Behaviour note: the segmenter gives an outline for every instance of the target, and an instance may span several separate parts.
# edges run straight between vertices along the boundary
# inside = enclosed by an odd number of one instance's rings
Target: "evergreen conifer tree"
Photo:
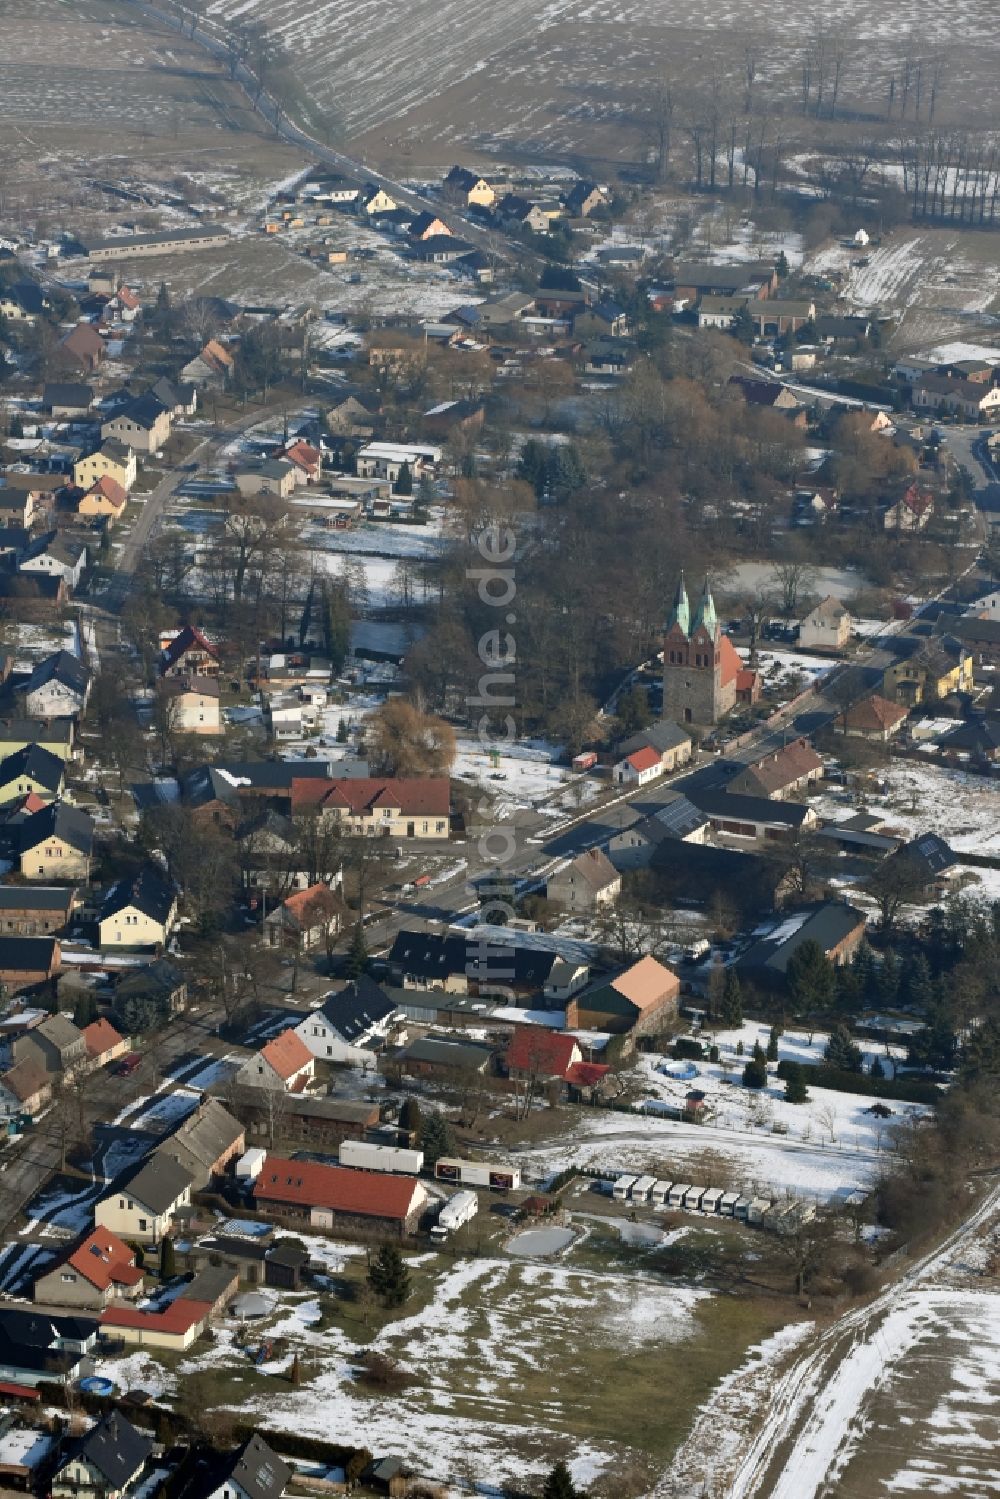
[[[441,1113],[436,1110],[427,1114],[423,1121],[421,1131],[421,1147],[424,1153],[425,1165],[432,1168],[441,1157],[449,1155],[454,1147],[453,1137],[447,1121]]]
[[[176,1261],[173,1240],[167,1236],[162,1242],[160,1252],[160,1273],[161,1279],[166,1280],[173,1278],[176,1273]]]
[[[786,1101],[797,1104],[807,1102],[809,1098],[804,1069],[799,1063],[789,1062],[785,1064],[785,1085],[784,1096]]]
[[[559,1459],[546,1478],[542,1491],[541,1499],[582,1499],[574,1485],[567,1466],[563,1461]]]
[[[359,920],[355,925],[347,958],[346,969],[347,974],[350,979],[355,979],[363,975],[367,970],[369,955],[362,924]]]
[[[392,1244],[384,1244],[378,1251],[369,1266],[367,1279],[372,1289],[386,1307],[398,1307],[404,1303],[409,1293],[409,1273],[398,1247]]]
[[[766,1050],[766,1060],[772,1062],[777,1062],[779,1055],[779,1031],[777,1025],[773,1025],[770,1030],[768,1044]]]
[[[743,1022],[741,985],[738,975],[733,968],[729,967],[726,971],[722,998],[721,1019],[726,1026],[735,1028],[741,1026]]]

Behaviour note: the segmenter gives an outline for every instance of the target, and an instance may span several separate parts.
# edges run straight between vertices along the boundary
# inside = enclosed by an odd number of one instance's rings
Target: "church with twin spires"
[[[721,632],[707,577],[692,618],[684,576],[682,572],[665,632],[663,654],[663,717],[678,723],[707,726],[720,722],[733,708],[737,699],[738,677],[745,668],[727,635]]]

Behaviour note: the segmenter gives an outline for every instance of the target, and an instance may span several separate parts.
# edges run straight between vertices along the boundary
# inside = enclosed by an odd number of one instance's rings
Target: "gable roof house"
[[[645,956],[610,979],[599,979],[569,1000],[566,1007],[566,1029],[607,1031],[629,1037],[632,1045],[636,1036],[661,1032],[677,1017],[681,982],[674,973],[651,956]]]
[[[883,521],[884,529],[905,532],[917,531],[926,527],[934,513],[935,507],[934,496],[929,490],[923,489],[914,480],[884,512]]]
[[[215,1177],[223,1175],[229,1163],[243,1154],[246,1148],[246,1136],[244,1127],[217,1098],[204,1098],[195,1110],[182,1121],[169,1137],[159,1144],[152,1156],[169,1155],[189,1173],[196,1188],[206,1189]]]
[[[223,730],[220,707],[220,687],[218,677],[203,674],[193,676],[175,675],[162,678],[156,685],[157,695],[169,703],[169,721],[177,732],[207,735],[220,734]]]
[[[341,930],[344,907],[342,899],[323,882],[319,882],[291,894],[264,917],[265,941],[272,947],[291,947],[306,950],[323,945]]]
[[[20,797],[33,793],[44,801],[55,799],[62,794],[65,776],[65,762],[41,745],[31,744],[0,760],[0,806]]]
[[[0,1119],[8,1121],[26,1116],[34,1119],[48,1104],[52,1097],[52,1080],[36,1058],[26,1058],[8,1067],[0,1076]]]
[[[41,285],[29,280],[21,280],[0,289],[0,316],[12,322],[24,322],[33,323],[50,308],[50,301]]]
[[[652,811],[651,815],[639,818],[630,826],[624,827],[611,838],[607,847],[608,856],[615,868],[622,872],[649,866],[659,845],[664,842],[681,842],[701,845],[705,843],[710,825],[708,817],[697,809],[684,794],[677,792]]]
[[[363,975],[349,983],[341,991],[328,993],[321,1007],[308,1013],[296,1028],[296,1033],[314,1057],[330,1063],[360,1065],[373,1063],[375,1050],[384,1042],[401,1017],[399,1006],[369,977]]]
[[[77,382],[45,382],[42,394],[42,403],[54,418],[88,417],[94,401],[94,390],[89,384]]]
[[[15,850],[20,873],[29,879],[75,881],[89,880],[94,838],[94,825],[87,814],[62,802],[53,802],[48,806],[32,813],[19,824],[15,831]]]
[[[120,1499],[141,1476],[153,1449],[153,1439],[148,1433],[140,1433],[117,1409],[105,1413],[87,1433],[71,1444],[52,1477],[51,1492],[53,1499]]]
[[[517,944],[515,934],[503,939],[403,930],[396,935],[387,960],[393,981],[402,987],[439,990],[449,994],[489,995],[530,997],[542,993],[556,967],[564,962],[557,953]]]
[[[770,264],[746,263],[734,265],[680,261],[674,268],[674,301],[697,302],[704,296],[726,297],[741,293],[757,298],[765,298],[777,289],[778,279],[775,267]]]
[[[300,1092],[307,1088],[315,1072],[315,1058],[296,1031],[290,1028],[279,1034],[245,1062],[236,1075],[236,1085],[285,1092]]]
[[[617,746],[618,752],[627,757],[639,751],[651,748],[657,753],[662,771],[667,773],[690,761],[692,749],[692,739],[679,725],[668,719],[661,719],[632,735]]]
[[[198,390],[223,388],[232,374],[235,364],[234,356],[217,340],[213,338],[208,340],[199,353],[183,367],[180,373],[181,380]]]
[[[104,360],[107,352],[105,341],[94,325],[86,322],[80,322],[61,341],[59,348],[65,361],[89,372],[95,372]]]
[[[448,838],[450,822],[450,783],[447,777],[405,778],[374,778],[364,777],[325,780],[297,776],[291,782],[291,810],[293,815],[311,808],[335,821],[349,833],[366,833],[399,838]]]
[[[871,741],[884,743],[901,730],[908,717],[908,709],[902,705],[892,702],[878,694],[872,694],[852,706],[837,720],[836,727],[848,737],[863,738]]]
[[[57,938],[50,936],[4,936],[0,937],[0,990],[5,994],[22,993],[48,982],[59,972],[61,965],[61,948]]]
[[[838,652],[844,648],[851,638],[852,620],[850,613],[840,601],[828,595],[802,619],[799,626],[799,644],[802,649]]]
[[[495,209],[496,216],[504,227],[526,228],[537,234],[546,234],[549,230],[549,221],[546,215],[537,204],[531,202],[518,194],[510,193],[502,199]]]
[[[31,1061],[44,1070],[48,1076],[70,1075],[87,1062],[87,1049],[83,1034],[67,1015],[58,1013],[50,1016],[26,1033],[15,1038],[12,1048],[15,1061]],[[19,939],[26,941],[50,941],[53,939]]]
[[[612,780],[617,785],[630,785],[641,786],[665,774],[661,753],[648,744],[630,753],[614,764],[612,771]]]
[[[63,532],[55,531],[40,536],[31,542],[18,563],[18,572],[30,576],[37,576],[61,581],[66,590],[73,590],[78,586],[87,562],[87,550],[84,542]]]
[[[110,948],[136,950],[158,949],[164,946],[177,917],[177,893],[175,887],[163,877],[154,866],[145,863],[136,875],[119,880],[108,890],[97,917],[98,941],[102,950]]]
[[[104,441],[99,448],[76,459],[73,465],[73,484],[78,489],[87,491],[104,475],[110,475],[127,493],[135,483],[137,475],[137,461],[135,451],[112,437]]]
[[[110,524],[119,519],[124,512],[128,499],[128,494],[121,484],[109,474],[105,474],[95,481],[80,497],[77,502],[77,513],[85,518],[98,517],[107,517]]]
[[[167,958],[161,957],[150,963],[126,971],[116,982],[114,996],[114,1013],[117,1020],[129,1031],[147,1029],[152,1025],[161,1024],[184,1009],[187,1002],[187,982],[184,972]]]
[[[278,456],[292,465],[296,484],[313,483],[321,477],[321,454],[319,449],[302,439],[297,439],[284,447]]]
[[[622,877],[600,849],[592,848],[584,851],[563,868],[550,875],[546,882],[546,899],[572,912],[591,912],[614,901],[621,893]]]
[[[83,1028],[82,1033],[85,1044],[87,1060],[91,1070],[96,1070],[128,1052],[128,1040],[119,1033],[107,1018],[101,1017]]]
[[[583,1054],[575,1036],[534,1025],[516,1025],[503,1060],[512,1080],[524,1079],[540,1081],[565,1080],[571,1068],[583,1060]]]
[[[198,627],[186,624],[169,643],[162,653],[159,669],[162,677],[193,677],[202,675],[217,676],[220,670],[219,652]]]
[[[805,738],[799,738],[751,763],[728,783],[727,790],[730,794],[771,799],[782,798],[790,793],[807,787],[823,776],[823,760]]]
[[[581,180],[574,184],[564,197],[564,202],[567,210],[572,217],[586,217],[607,204],[608,196],[604,189],[592,182]]]
[[[792,835],[802,829],[816,826],[818,819],[812,807],[803,804],[757,795],[749,795],[727,789],[693,787],[687,788],[687,794],[694,805],[708,816],[714,833],[723,837],[765,841]]]
[[[292,1467],[273,1451],[256,1431],[236,1452],[222,1456],[213,1465],[211,1481],[202,1499],[281,1499],[293,1473]]]
[[[67,924],[76,904],[76,890],[69,886],[44,888],[34,885],[1,885],[0,890],[0,931],[21,936],[49,935],[60,932]]]
[[[101,430],[102,439],[115,439],[139,452],[151,454],[161,449],[170,437],[172,419],[171,412],[150,390],[128,402],[127,406],[102,423]]]
[[[487,179],[481,175],[456,164],[443,179],[443,188],[446,194],[460,201],[464,200],[466,206],[474,206],[484,208],[491,208],[495,205],[497,198],[496,192]]]
[[[918,636],[894,638],[899,657],[888,666],[883,675],[883,693],[886,698],[911,708],[926,702],[940,701],[954,693],[970,692],[974,684],[973,656],[963,644],[948,634],[928,639]]]
[[[806,941],[816,941],[827,958],[836,966],[846,964],[864,939],[866,922],[863,914],[845,903],[827,902],[786,916],[756,940],[737,960],[736,967],[756,983],[768,988],[781,987],[785,984],[788,963],[793,953]]]
[[[90,1231],[67,1255],[35,1280],[32,1294],[35,1301],[42,1304],[101,1311],[115,1300],[132,1300],[143,1293],[143,1271],[135,1264],[135,1250],[107,1228],[97,1227]]]
[[[143,1161],[126,1176],[115,1183],[106,1195],[95,1204],[95,1225],[109,1229],[125,1240],[157,1244],[171,1231],[176,1216],[191,1205],[191,1194],[194,1178],[177,1160],[166,1154],[156,1154]]]
[[[321,1228],[348,1228],[360,1233],[391,1233],[401,1238],[415,1231],[428,1197],[425,1187],[412,1178],[303,1161],[289,1160],[269,1153],[252,1189],[257,1210],[291,1221]]]

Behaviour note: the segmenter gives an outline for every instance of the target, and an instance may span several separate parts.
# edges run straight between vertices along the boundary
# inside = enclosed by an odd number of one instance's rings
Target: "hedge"
[[[940,1101],[941,1091],[934,1083],[908,1078],[901,1079],[873,1078],[867,1073],[859,1073],[832,1067],[825,1064],[814,1066],[806,1064],[803,1068],[807,1085],[866,1096],[935,1106]],[[779,1079],[787,1078],[787,1060],[779,1063],[776,1074]]]

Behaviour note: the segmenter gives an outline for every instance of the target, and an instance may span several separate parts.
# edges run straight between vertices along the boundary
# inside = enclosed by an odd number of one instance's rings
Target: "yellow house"
[[[169,1231],[176,1213],[191,1203],[192,1176],[177,1160],[165,1153],[156,1153],[94,1206],[95,1226],[109,1229],[127,1242],[158,1244]]]
[[[116,440],[125,446],[140,452],[153,453],[162,448],[169,438],[171,430],[171,412],[149,391],[129,403],[124,409],[102,423],[101,432],[102,440]]]
[[[217,677],[197,675],[189,677],[164,677],[156,687],[159,694],[171,702],[171,726],[178,732],[202,734],[217,734],[222,732],[220,708],[220,685]]]
[[[0,761],[34,744],[40,745],[65,762],[72,756],[75,727],[72,718],[56,718],[47,723],[39,720],[23,719],[0,720]]]
[[[175,889],[150,865],[144,865],[136,876],[118,881],[108,892],[102,904],[97,921],[100,949],[151,949],[164,946],[177,915],[177,898]]]
[[[88,881],[93,847],[93,823],[86,813],[63,802],[54,802],[28,816],[19,826],[17,842],[20,873],[27,878],[64,882]]]
[[[370,215],[374,215],[389,212],[394,212],[398,206],[395,200],[382,188],[378,188],[364,204],[365,211]]]
[[[87,491],[103,476],[108,475],[127,491],[131,489],[137,477],[137,467],[135,451],[113,438],[104,442],[100,449],[74,462],[73,475],[74,486]]]
[[[948,635],[917,643],[917,648],[910,657],[895,662],[886,669],[883,679],[883,694],[889,700],[911,707],[944,699],[953,693],[971,691],[973,684],[973,657],[957,639]],[[900,638],[899,644],[904,646],[905,640]]]
[[[77,508],[78,514],[87,517],[108,517],[111,522],[120,518],[126,506],[128,497],[127,492],[117,480],[106,473],[93,484],[79,500]]]
[[[41,746],[33,744],[17,751],[0,762],[0,805],[31,794],[45,801],[52,800],[62,794],[66,761]]]
[[[488,208],[494,206],[497,200],[497,195],[494,189],[484,178],[480,177],[467,191],[467,201],[470,206],[474,205]]]

